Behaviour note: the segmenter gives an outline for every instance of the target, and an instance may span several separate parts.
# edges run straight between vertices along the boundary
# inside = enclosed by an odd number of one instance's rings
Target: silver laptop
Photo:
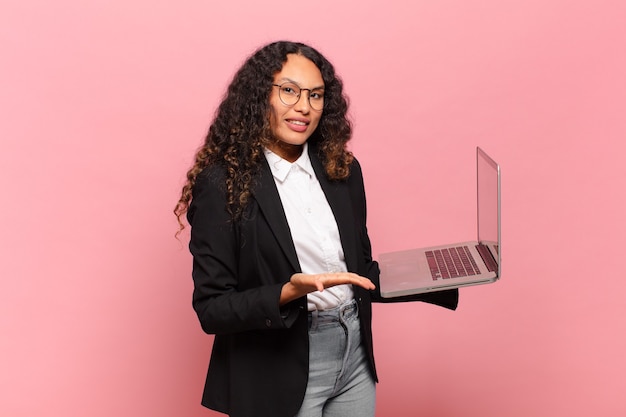
[[[379,262],[381,271],[380,280],[381,295],[386,298],[437,291],[494,282],[501,277],[500,211],[500,166],[481,149],[477,147],[476,155],[477,161],[477,240],[446,245],[379,254]]]

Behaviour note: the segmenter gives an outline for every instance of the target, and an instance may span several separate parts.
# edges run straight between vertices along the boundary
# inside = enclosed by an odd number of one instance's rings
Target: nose
[[[300,95],[298,100],[294,106],[295,110],[305,114],[309,113],[311,109],[309,99],[310,90],[306,89],[301,89]]]

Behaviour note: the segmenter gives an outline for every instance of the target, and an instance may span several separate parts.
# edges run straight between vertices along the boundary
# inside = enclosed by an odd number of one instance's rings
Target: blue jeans
[[[304,400],[300,410],[295,417],[373,417],[375,412],[375,383],[372,377],[367,357],[361,341],[357,304],[354,300],[334,309],[309,312],[309,377]]]

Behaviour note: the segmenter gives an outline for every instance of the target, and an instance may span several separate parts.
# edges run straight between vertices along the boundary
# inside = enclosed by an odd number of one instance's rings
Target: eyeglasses
[[[317,111],[323,110],[324,104],[324,91],[322,88],[308,89],[301,88],[297,85],[291,82],[286,82],[280,85],[276,84],[272,85],[279,88],[279,97],[282,103],[288,106],[294,106],[299,100],[303,91],[308,91],[308,101],[311,108]]]

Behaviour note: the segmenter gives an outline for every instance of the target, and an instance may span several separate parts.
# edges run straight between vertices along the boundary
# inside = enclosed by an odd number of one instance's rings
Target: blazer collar
[[[255,187],[253,192],[253,196],[257,202],[261,211],[266,219],[275,237],[294,270],[300,272],[301,270],[284,210],[273,176],[268,163],[265,157],[263,157],[258,182]]]

